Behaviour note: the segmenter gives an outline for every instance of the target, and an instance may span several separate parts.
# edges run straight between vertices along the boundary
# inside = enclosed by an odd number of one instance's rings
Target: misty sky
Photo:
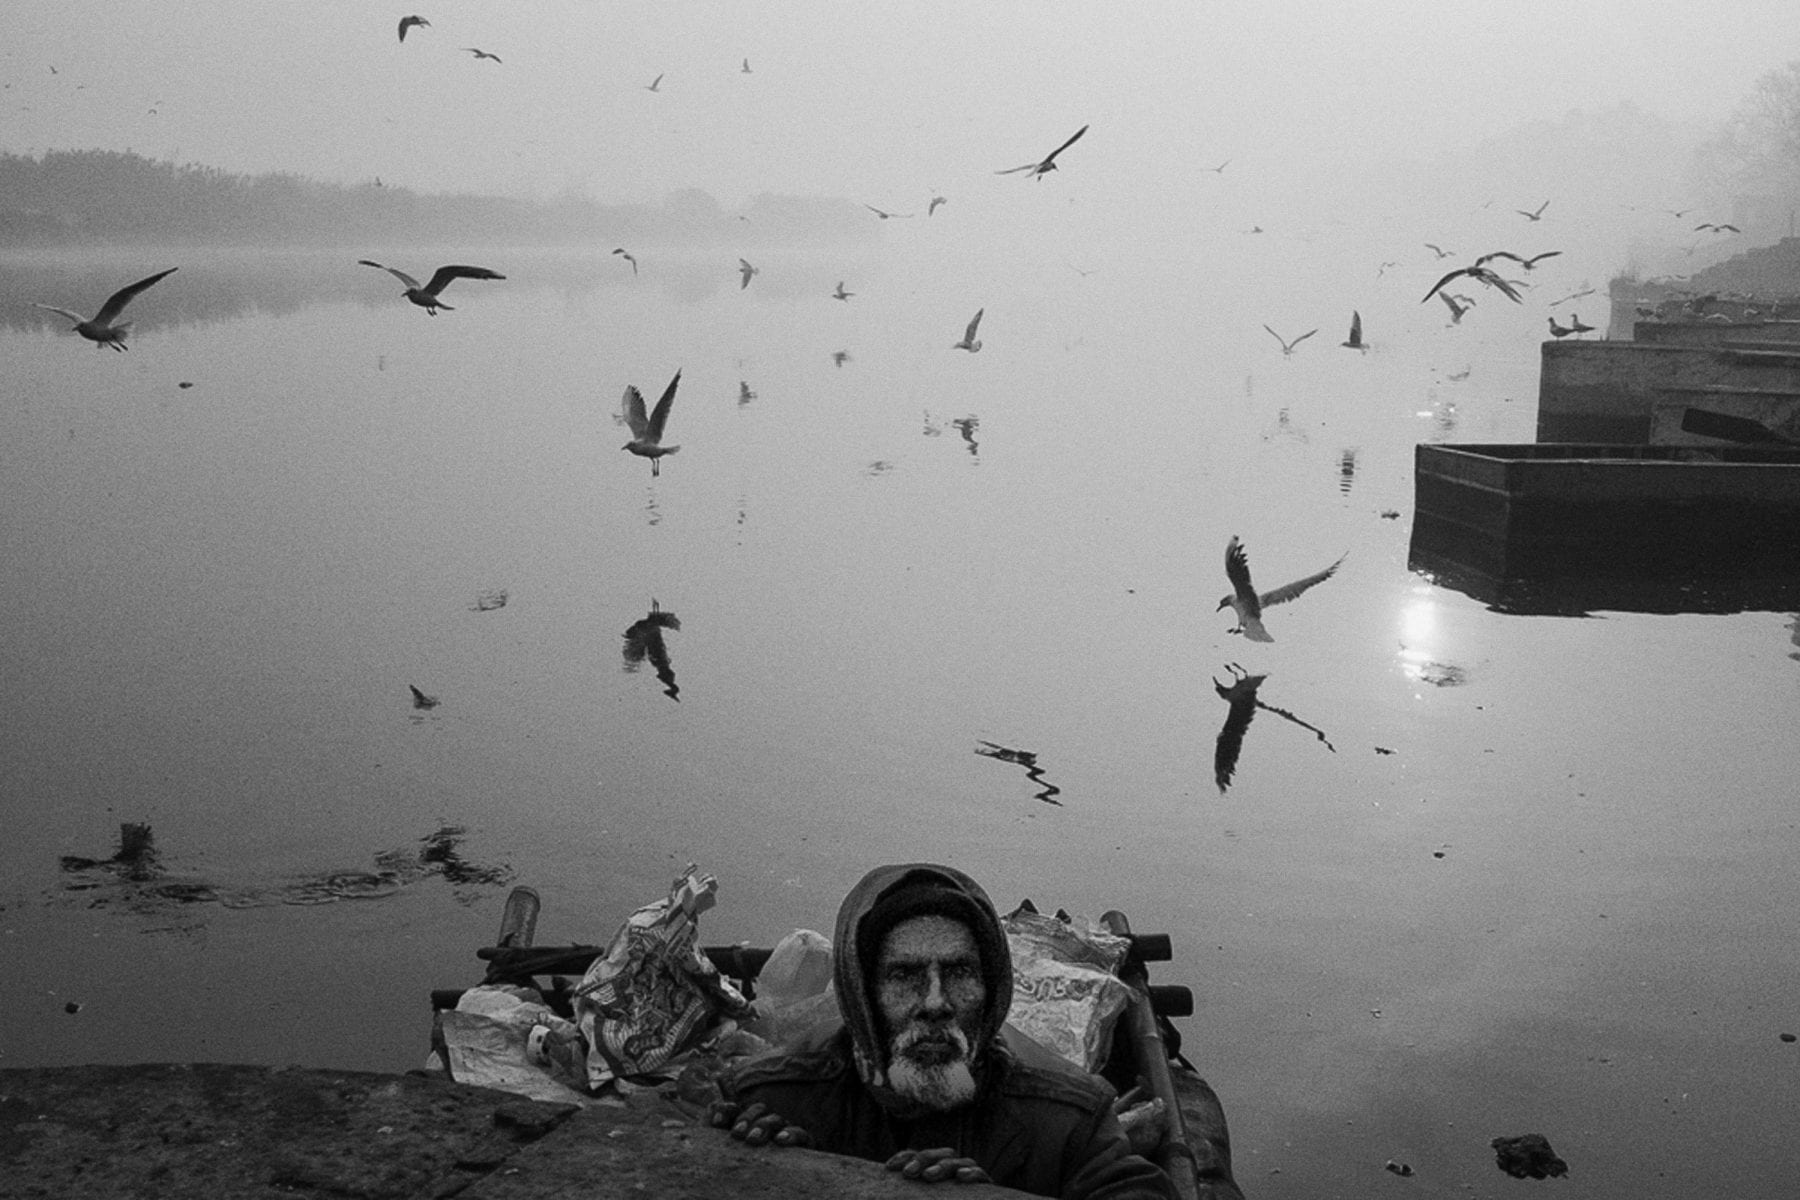
[[[1469,144],[1527,121],[1629,101],[1670,119],[1710,123],[1726,117],[1760,75],[1800,56],[1800,5],[1786,0],[1681,5],[1634,0],[1167,3],[859,3],[854,0],[402,0],[386,7],[363,0],[206,0],[129,4],[111,0],[10,0],[0,10],[0,148],[15,152],[104,147],[244,172],[286,170],[335,181],[543,196],[572,189],[605,201],[656,201],[678,187],[703,187],[729,206],[761,192],[846,196],[905,211],[935,192],[995,186],[994,171],[1040,157],[1083,123],[1082,170],[1155,200],[1180,202],[1208,166],[1230,159],[1234,169],[1329,187],[1332,162],[1418,155]],[[433,23],[398,41],[397,19],[412,12]],[[461,48],[479,46],[504,62],[481,61]]]

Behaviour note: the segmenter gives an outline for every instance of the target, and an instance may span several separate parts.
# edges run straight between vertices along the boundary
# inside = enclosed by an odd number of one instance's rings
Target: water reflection
[[[681,629],[680,621],[674,613],[661,610],[657,601],[653,598],[650,612],[627,628],[624,634],[623,669],[634,674],[646,660],[651,664],[668,697],[679,702],[678,689],[663,631]]]
[[[976,754],[1024,766],[1029,780],[1043,788],[1033,798],[1046,803],[1061,806],[1062,802],[1052,798],[1061,793],[1060,789],[1046,780],[1043,771],[1038,765],[1036,752],[1012,749],[986,740],[980,740],[975,750]]]
[[[1589,576],[1545,578],[1526,576],[1508,578],[1478,571],[1420,549],[1415,543],[1407,564],[1413,573],[1433,585],[1461,593],[1482,603],[1488,610],[1513,615],[1584,617],[1600,612],[1630,612],[1660,614],[1730,614],[1744,612],[1800,613],[1800,574],[1735,579],[1680,573],[1660,577],[1597,571]]]
[[[225,882],[197,875],[171,872],[165,864],[149,824],[121,823],[119,849],[102,860],[65,854],[60,860],[60,898],[92,910],[119,911],[160,921],[150,932],[196,933],[204,923],[190,908],[210,904],[236,909],[286,905],[318,905],[350,900],[384,899],[425,878],[440,877],[457,889],[458,902],[472,903],[485,888],[509,884],[514,874],[510,866],[481,864],[465,858],[460,848],[468,833],[462,826],[442,826],[420,840],[416,848],[396,848],[375,853],[372,868],[328,870],[277,883]]]
[[[957,430],[967,444],[969,454],[973,457],[978,457],[978,444],[974,435],[979,426],[979,418],[973,415],[954,419],[950,422]]]
[[[1228,790],[1233,780],[1249,726],[1258,710],[1270,712],[1313,733],[1329,752],[1335,753],[1335,748],[1323,731],[1286,709],[1266,703],[1258,695],[1259,688],[1267,678],[1267,674],[1249,675],[1239,664],[1231,663],[1225,665],[1233,678],[1230,684],[1221,683],[1215,676],[1213,680],[1217,694],[1229,704],[1228,713],[1216,739],[1214,761],[1215,781],[1222,795]]]

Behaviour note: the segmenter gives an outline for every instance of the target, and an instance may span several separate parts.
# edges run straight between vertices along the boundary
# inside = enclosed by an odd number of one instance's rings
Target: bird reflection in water
[[[1043,778],[1043,771],[1037,764],[1037,753],[1013,749],[985,740],[979,740],[975,752],[980,755],[1020,765],[1026,768],[1027,777],[1035,784],[1041,785],[1043,790],[1037,793],[1034,799],[1060,807],[1062,802],[1052,798],[1060,793],[1060,789]]]
[[[1354,447],[1349,447],[1340,451],[1339,466],[1339,490],[1341,495],[1348,496],[1353,486],[1357,463],[1358,450]]]
[[[654,598],[650,612],[627,628],[624,634],[623,670],[634,673],[647,659],[655,671],[657,679],[663,684],[665,694],[678,702],[679,696],[671,661],[663,634],[663,630],[680,630],[680,622],[674,613],[662,611]]]
[[[973,415],[962,418],[952,419],[951,423],[957,430],[967,444],[970,456],[978,456],[978,444],[974,435],[979,426],[979,418]]]
[[[1249,675],[1239,664],[1226,664],[1233,680],[1229,685],[1213,680],[1217,694],[1229,703],[1229,711],[1216,740],[1214,765],[1215,781],[1222,795],[1229,789],[1236,771],[1246,733],[1257,710],[1269,711],[1310,731],[1334,754],[1336,749],[1321,730],[1286,710],[1263,702],[1257,694],[1268,674]]]

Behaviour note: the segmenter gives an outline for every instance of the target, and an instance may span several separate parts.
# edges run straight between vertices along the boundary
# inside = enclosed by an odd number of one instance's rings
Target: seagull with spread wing
[[[1426,302],[1449,282],[1460,276],[1467,276],[1490,287],[1496,288],[1516,303],[1522,303],[1522,299],[1513,283],[1505,279],[1481,262],[1451,271],[1438,280],[1422,299],[1421,303]]]
[[[430,22],[421,16],[415,15],[410,15],[401,19],[398,24],[398,35],[400,42],[404,41],[409,30],[414,27],[430,27]]]
[[[453,307],[442,303],[438,298],[444,289],[455,279],[464,278],[487,280],[504,280],[506,276],[485,267],[452,264],[439,267],[434,273],[429,283],[423,286],[413,277],[397,269],[369,260],[358,260],[359,264],[386,271],[407,286],[402,295],[413,304],[425,308],[430,315],[435,316],[438,310],[454,311]]]
[[[1353,315],[1347,340],[1340,344],[1344,347],[1363,351],[1368,348],[1363,339],[1362,324],[1359,311],[1353,310]]]
[[[832,298],[842,301],[846,301],[856,294],[845,290],[843,281],[840,280],[835,290],[832,294]]]
[[[978,352],[982,347],[982,342],[975,337],[985,311],[984,307],[979,309],[967,326],[962,339],[958,342],[953,344],[952,348],[962,349],[971,352]]]
[[[741,279],[740,290],[747,288],[753,276],[759,273],[760,269],[754,266],[744,259],[740,257],[740,271]]]
[[[464,50],[474,55],[477,61],[485,59],[493,61],[499,64],[503,61],[496,55],[474,47],[465,47]]]
[[[1269,591],[1258,594],[1252,582],[1246,555],[1235,534],[1229,541],[1225,557],[1226,573],[1234,591],[1219,600],[1218,611],[1231,606],[1240,624],[1230,632],[1241,632],[1252,641],[1273,642],[1260,619],[1265,608],[1292,600],[1333,575],[1347,556],[1343,556],[1323,570]]]
[[[1299,343],[1316,334],[1317,329],[1310,330],[1290,340],[1284,338],[1264,323],[1263,328],[1281,344],[1284,357],[1290,356]]]
[[[1547,198],[1535,211],[1515,210],[1519,215],[1525,216],[1529,221],[1536,222],[1540,220],[1550,201]]]
[[[660,474],[660,457],[679,451],[679,445],[664,446],[661,442],[681,375],[678,369],[652,411],[647,416],[644,398],[634,385],[627,385],[622,402],[622,410],[625,421],[631,432],[633,439],[620,448],[651,460],[653,477]]]
[[[115,322],[132,299],[179,268],[170,268],[122,288],[110,296],[91,319],[83,318],[79,313],[60,307],[38,303],[35,307],[54,312],[74,322],[73,331],[82,337],[95,343],[97,348],[108,346],[120,353],[128,348],[125,343],[133,322]]]
[[[1028,163],[1018,167],[997,171],[996,174],[1006,174],[1029,172],[1031,178],[1038,179],[1050,171],[1058,169],[1054,159],[1087,132],[1089,126],[1085,125],[1043,159],[1036,162]]]
[[[1452,324],[1460,324],[1463,316],[1469,308],[1474,307],[1476,302],[1472,298],[1459,294],[1453,295],[1447,292],[1439,292],[1438,295],[1450,312]]]
[[[1491,252],[1482,256],[1477,259],[1475,265],[1479,267],[1496,258],[1503,258],[1511,260],[1519,264],[1526,271],[1532,270],[1539,261],[1559,255],[1563,252],[1554,250],[1535,255],[1528,258],[1506,251]]]
[[[631,265],[634,275],[638,275],[638,264],[636,258],[624,248],[616,248],[611,252],[613,255],[620,256]]]
[[[911,218],[917,214],[902,214],[894,212],[889,212],[865,203],[863,206],[876,214],[880,219],[884,220],[896,218]]]
[[[927,217],[930,217],[940,205],[947,203],[947,197],[940,195],[935,195],[929,200]]]

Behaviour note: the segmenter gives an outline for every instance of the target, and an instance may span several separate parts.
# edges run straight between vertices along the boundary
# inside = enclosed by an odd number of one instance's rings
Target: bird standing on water
[[[655,406],[647,416],[643,397],[634,384],[626,387],[622,403],[623,415],[633,438],[621,448],[651,460],[653,477],[660,475],[660,457],[679,451],[679,445],[663,446],[661,442],[681,375],[678,369]]]
[[[74,322],[73,331],[82,337],[95,343],[97,348],[109,346],[116,351],[124,352],[128,348],[125,343],[133,322],[114,323],[125,308],[134,297],[179,268],[170,268],[120,289],[111,295],[92,319],[84,319],[80,314],[64,308],[40,303],[34,306],[59,314]]]
[[[453,307],[441,303],[437,297],[454,279],[463,278],[490,280],[505,280],[505,276],[488,268],[455,264],[439,267],[434,273],[429,283],[422,287],[417,280],[404,272],[370,260],[358,260],[359,264],[387,271],[407,286],[402,295],[412,303],[425,309],[434,317],[438,310],[455,311]]]
[[[1229,540],[1225,556],[1225,569],[1233,591],[1218,602],[1217,611],[1232,607],[1240,625],[1229,632],[1240,632],[1253,641],[1270,642],[1274,640],[1263,626],[1261,615],[1265,608],[1291,600],[1333,575],[1346,556],[1342,557],[1321,571],[1259,595],[1251,580],[1246,555],[1236,535]]]
[[[996,171],[997,175],[1024,172],[1029,172],[1031,178],[1038,179],[1050,171],[1058,169],[1054,159],[1087,132],[1089,126],[1085,125],[1043,159],[1039,161],[1025,164],[1018,167]]]
[[[962,339],[951,347],[977,353],[982,347],[982,342],[976,339],[977,330],[984,314],[985,308],[978,310],[967,326]]]

